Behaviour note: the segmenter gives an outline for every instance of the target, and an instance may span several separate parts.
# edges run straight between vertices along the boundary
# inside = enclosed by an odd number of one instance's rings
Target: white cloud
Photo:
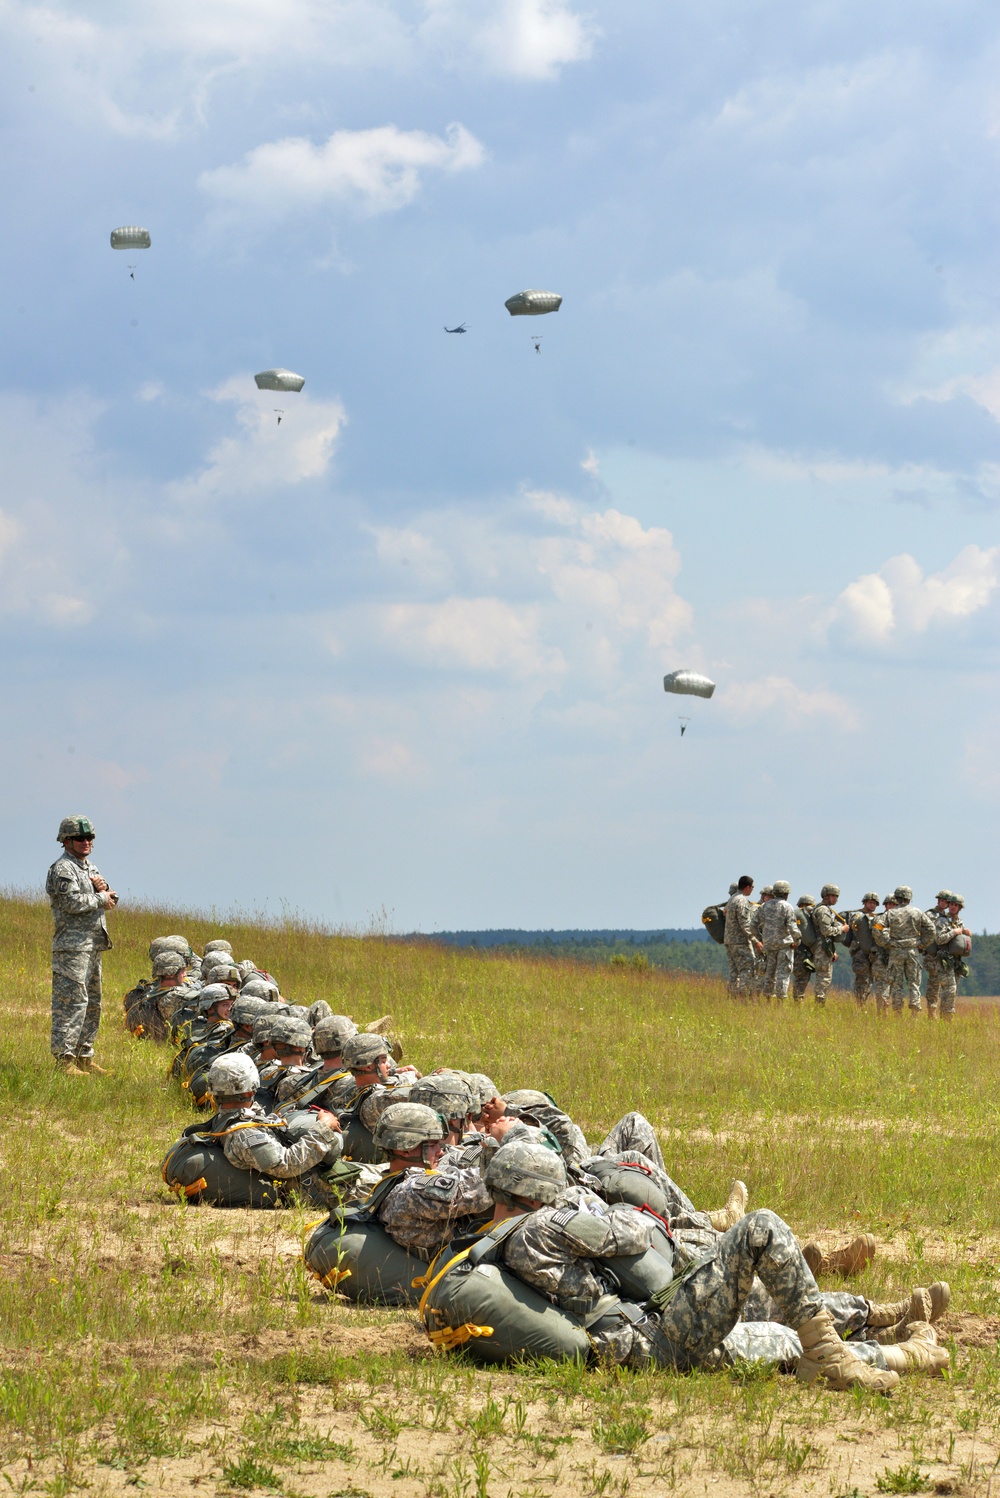
[[[784,730],[809,728],[823,721],[843,731],[854,731],[859,726],[855,709],[841,696],[825,689],[802,689],[786,676],[772,675],[760,679],[730,685],[720,697],[719,708],[735,719],[746,722],[766,717]]]
[[[415,199],[427,171],[436,170],[451,173],[476,168],[485,160],[485,149],[461,124],[449,124],[443,137],[416,130],[404,131],[391,124],[370,129],[336,131],[320,146],[303,137],[292,137],[258,146],[247,153],[240,164],[208,170],[198,179],[201,190],[224,205],[277,218],[334,201],[353,203],[372,215],[399,210]]]
[[[450,53],[476,56],[490,73],[543,82],[556,77],[563,66],[590,58],[596,33],[592,24],[563,0],[427,0],[428,17],[421,29],[424,36]]]
[[[926,576],[914,558],[905,553],[889,559],[877,572],[864,575],[847,586],[841,593],[826,623],[855,643],[883,645],[924,632],[932,625],[945,625],[965,619],[987,606],[1000,582],[1000,547],[984,548],[968,544],[942,572]]]
[[[503,673],[518,678],[561,675],[566,666],[560,650],[543,644],[539,637],[539,611],[532,606],[516,606],[494,597],[463,598],[453,597],[436,604],[395,604],[384,611],[383,624],[386,635],[405,654],[439,668]]]
[[[348,417],[340,400],[314,400],[301,393],[281,396],[271,392],[257,392],[250,374],[233,377],[211,393],[213,400],[237,404],[236,421],[240,433],[223,437],[209,451],[205,464],[198,472],[168,486],[168,495],[181,504],[217,497],[272,489],[323,476],[331,462],[338,437]],[[277,401],[283,401],[285,414],[279,427],[275,411]]]

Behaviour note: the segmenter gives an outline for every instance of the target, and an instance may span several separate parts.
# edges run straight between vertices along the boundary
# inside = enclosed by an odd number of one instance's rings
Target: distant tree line
[[[471,932],[441,932],[421,939],[467,948],[508,951],[530,950],[532,956],[625,966],[671,969],[726,978],[728,970],[725,949],[709,939],[703,929],[672,928],[658,931],[610,930],[521,931],[513,929]],[[969,995],[1000,995],[1000,936],[983,933],[973,938],[973,949],[969,959],[970,977],[961,980],[959,992]],[[834,987],[850,990],[854,982],[848,949],[837,946],[839,959],[834,968]]]

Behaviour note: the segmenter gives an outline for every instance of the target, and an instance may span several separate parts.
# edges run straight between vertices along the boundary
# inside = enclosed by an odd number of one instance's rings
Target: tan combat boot
[[[709,1212],[709,1216],[712,1227],[717,1231],[724,1232],[736,1225],[746,1213],[748,1201],[748,1189],[745,1183],[734,1179],[724,1208]]]
[[[907,1327],[908,1337],[895,1345],[884,1348],[883,1355],[890,1370],[900,1373],[911,1371],[928,1371],[935,1375],[941,1375],[950,1363],[950,1355],[946,1349],[938,1345],[934,1328],[927,1322],[922,1321]]]
[[[803,1348],[803,1355],[797,1366],[796,1378],[809,1385],[821,1376],[835,1389],[861,1388],[871,1392],[887,1394],[898,1385],[898,1372],[878,1369],[862,1362],[838,1335],[830,1312],[825,1309],[796,1328]]]
[[[801,1250],[813,1275],[836,1273],[847,1276],[861,1272],[876,1255],[877,1245],[873,1235],[865,1234],[854,1239],[848,1245],[829,1254],[824,1254],[819,1244],[814,1241],[806,1244]]]
[[[55,1066],[56,1070],[70,1076],[84,1076],[88,1074],[76,1065],[75,1058],[67,1056],[55,1057]]]
[[[90,1057],[77,1057],[75,1063],[77,1068],[87,1074],[112,1075],[109,1071],[98,1064],[91,1055]]]

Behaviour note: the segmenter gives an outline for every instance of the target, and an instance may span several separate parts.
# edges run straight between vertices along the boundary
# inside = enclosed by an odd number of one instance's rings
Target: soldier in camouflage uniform
[[[754,952],[755,970],[755,991],[760,995],[766,996],[766,955],[764,951],[762,938],[763,912],[766,905],[774,899],[774,889],[772,885],[765,885],[760,891],[760,901],[751,918],[751,928],[755,944]]]
[[[876,920],[874,930],[882,932],[887,939],[889,981],[894,1013],[902,1013],[905,996],[908,1000],[910,1014],[920,1013],[921,1008],[919,947],[929,945],[935,941],[935,927],[930,917],[912,904],[912,889],[899,885],[894,892],[892,909],[884,916]]]
[[[311,1095],[311,1105],[319,1105],[337,1111],[332,1099],[336,1084],[343,1082],[353,1084],[353,1078],[343,1061],[343,1043],[358,1032],[356,1025],[347,1016],[331,1014],[317,1023],[313,1030],[313,1048],[320,1059],[317,1063],[288,1068],[278,1084],[276,1097],[279,1103],[293,1102],[308,1091]],[[326,1083],[324,1090],[318,1093],[314,1090],[322,1082]]]
[[[962,960],[943,950],[941,957],[940,1000],[942,1021],[954,1019],[957,991],[957,982],[962,966]],[[963,900],[960,895],[949,891],[949,901],[947,913],[936,922],[937,942],[944,949],[957,934],[971,936],[971,929],[962,923]]]
[[[874,937],[875,912],[880,901],[877,893],[869,891],[862,896],[861,910],[852,912],[848,919],[851,958],[854,975],[854,994],[856,1002],[860,1007],[866,1005],[872,994],[878,966],[878,949]]]
[[[344,1065],[351,1073],[351,1077],[335,1084],[328,1095],[339,1112],[350,1107],[362,1127],[371,1134],[383,1110],[392,1102],[398,1089],[407,1089],[421,1074],[414,1068],[408,1066],[394,1071],[387,1039],[379,1034],[359,1033],[344,1040],[342,1054]]]
[[[281,1139],[283,1120],[274,1118],[253,1102],[260,1080],[256,1067],[242,1052],[236,1052],[217,1058],[209,1072],[209,1084],[216,1112],[203,1131],[221,1143],[228,1162],[241,1169],[252,1170],[270,1179],[298,1186],[314,1201],[332,1204],[340,1197],[322,1188],[322,1171],[341,1157],[342,1139],[335,1116],[327,1112],[299,1115],[294,1142],[284,1143]]]
[[[814,971],[813,957],[815,932],[812,923],[813,914],[816,904],[814,897],[805,893],[797,899],[797,919],[800,941],[793,954],[793,970],[792,977],[793,997],[796,1002],[802,1002]],[[812,933],[812,941],[808,935],[810,929]]]
[[[825,1004],[828,991],[832,982],[833,965],[837,958],[835,943],[847,934],[848,927],[834,907],[840,894],[839,886],[827,884],[821,888],[821,903],[813,908],[812,913],[817,939],[812,952],[814,968],[814,999],[819,1004]]]
[[[926,974],[925,999],[929,1018],[934,1020],[939,1000],[941,978],[944,966],[938,948],[939,943],[925,948],[923,954],[923,964]],[[948,920],[948,906],[953,892],[943,889],[937,893],[935,908],[927,912],[939,933],[942,928],[942,919]]]
[[[184,1090],[188,1092],[197,1107],[209,1106],[211,1099],[208,1084],[208,1070],[214,1060],[229,1049],[234,1028],[229,1017],[235,999],[226,985],[209,984],[199,993],[198,1010],[205,1028],[191,1044],[181,1050],[177,1072]]]
[[[168,1032],[171,1028],[174,1015],[180,1007],[190,1001],[196,1002],[201,986],[190,981],[187,966],[187,959],[175,950],[165,949],[157,953],[152,960],[152,984],[147,990],[145,998],[154,1000]]]
[[[53,913],[51,1049],[57,1068],[72,1076],[105,1071],[95,1062],[93,1052],[101,1014],[101,954],[111,947],[105,916],[118,902],[118,895],[89,861],[95,835],[93,824],[84,816],[63,817],[57,837],[65,852],[49,867],[45,887]]]
[[[877,1009],[881,1012],[890,1009],[890,981],[888,965],[889,947],[886,923],[887,914],[894,906],[894,897],[890,894],[883,898],[883,912],[877,913],[872,925],[872,934],[875,945],[872,964],[872,979]]]
[[[730,992],[735,996],[748,996],[753,992],[755,977],[755,962],[760,943],[755,943],[752,926],[754,907],[750,897],[753,890],[753,880],[744,874],[738,882],[736,894],[730,897],[726,907],[724,942],[730,966]]]
[[[437,1112],[421,1104],[405,1102],[392,1104],[385,1108],[375,1125],[373,1141],[388,1156],[389,1174],[399,1176],[398,1184],[379,1202],[376,1215],[387,1234],[409,1253],[427,1262],[452,1238],[472,1230],[476,1224],[491,1214],[493,1202],[478,1167],[464,1168],[448,1160],[444,1140],[445,1126]]]
[[[795,909],[788,901],[790,886],[787,881],[779,880],[772,885],[772,898],[759,907],[756,922],[764,954],[763,996],[783,999],[787,997],[792,971],[794,949],[799,945],[799,929]]]
[[[676,1287],[671,1285],[661,1309],[633,1308],[635,1315],[618,1312],[600,1261],[643,1253],[650,1244],[650,1227],[634,1209],[611,1207],[587,1193],[568,1187],[560,1158],[535,1145],[518,1143],[496,1152],[484,1177],[496,1204],[494,1222],[523,1218],[499,1246],[498,1256],[512,1272],[563,1309],[584,1320],[596,1355],[632,1367],[662,1366],[682,1370],[718,1367],[726,1358],[722,1343],[738,1324],[742,1307],[757,1275],[780,1310],[783,1324],[798,1332],[802,1351],[796,1373],[806,1383],[823,1376],[836,1388],[860,1387],[887,1393],[898,1383],[897,1375],[864,1364],[839,1336],[789,1227],[769,1210],[747,1215],[692,1264],[675,1257]]]

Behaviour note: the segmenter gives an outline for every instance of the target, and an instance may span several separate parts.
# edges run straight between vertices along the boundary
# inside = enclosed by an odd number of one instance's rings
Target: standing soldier
[[[57,840],[63,844],[64,853],[49,867],[45,888],[53,911],[51,1049],[57,1068],[73,1076],[106,1072],[94,1061],[94,1046],[101,1015],[101,954],[111,946],[104,912],[118,904],[118,896],[88,859],[96,836],[93,824],[84,816],[70,816],[61,820]]]
[[[949,892],[948,912],[936,919],[938,945],[942,948],[940,959],[941,972],[940,987],[941,1021],[954,1019],[958,976],[967,976],[968,970],[962,957],[946,951],[948,944],[955,936],[960,935],[971,938],[971,930],[962,921],[963,900],[957,893]]]
[[[796,910],[787,902],[791,887],[787,881],[774,881],[770,898],[762,904],[758,913],[764,960],[763,994],[783,1000],[787,997],[793,962],[793,950],[799,946],[800,937]]]
[[[854,993],[857,1004],[863,1007],[871,997],[875,983],[879,950],[876,945],[873,932],[875,915],[879,902],[877,893],[869,891],[862,898],[862,907],[860,911],[852,911],[848,918],[850,937],[850,949],[855,981]]]
[[[816,938],[816,931],[813,921],[813,915],[816,904],[814,897],[805,893],[797,900],[797,921],[799,932],[799,945],[794,949],[793,964],[793,997],[799,1004],[803,1000],[811,978],[815,971],[813,955]]]
[[[759,947],[755,946],[755,991],[764,996],[773,993],[773,987],[769,989],[767,985],[766,964],[763,941],[763,912],[766,905],[774,899],[774,890],[772,885],[765,885],[760,892],[760,902],[757,906],[751,919],[751,929],[755,944],[760,943]]]
[[[932,919],[912,903],[912,890],[906,886],[897,886],[893,896],[893,906],[882,919],[888,940],[888,970],[893,1009],[897,1014],[902,1012],[905,995],[911,1014],[919,1013],[921,1009],[919,948],[934,941],[936,931]],[[881,923],[876,921],[876,930]]]
[[[927,946],[923,953],[923,963],[927,976],[925,995],[929,1020],[936,1018],[942,975],[944,971],[945,963],[937,941],[933,945]],[[950,925],[948,907],[953,895],[951,891],[943,889],[937,895],[935,908],[928,913],[936,928]]]
[[[836,960],[835,942],[847,933],[848,928],[834,907],[840,894],[839,886],[826,883],[821,890],[821,903],[813,908],[813,921],[816,931],[816,940],[812,954],[815,971],[814,988],[815,1002],[825,1005],[827,993],[832,982],[833,964]]]
[[[752,927],[754,905],[750,897],[753,890],[753,879],[745,874],[739,879],[736,892],[727,903],[724,940],[730,965],[730,992],[735,996],[748,996],[753,992],[755,975],[755,951],[759,949],[761,943],[755,942]]]
[[[889,989],[890,985],[888,964],[889,944],[887,929],[887,917],[895,902],[891,894],[885,896],[883,902],[884,910],[881,915],[876,916],[872,924],[872,933],[875,944],[872,965],[873,986],[877,1009],[882,1012],[890,1007]]]

